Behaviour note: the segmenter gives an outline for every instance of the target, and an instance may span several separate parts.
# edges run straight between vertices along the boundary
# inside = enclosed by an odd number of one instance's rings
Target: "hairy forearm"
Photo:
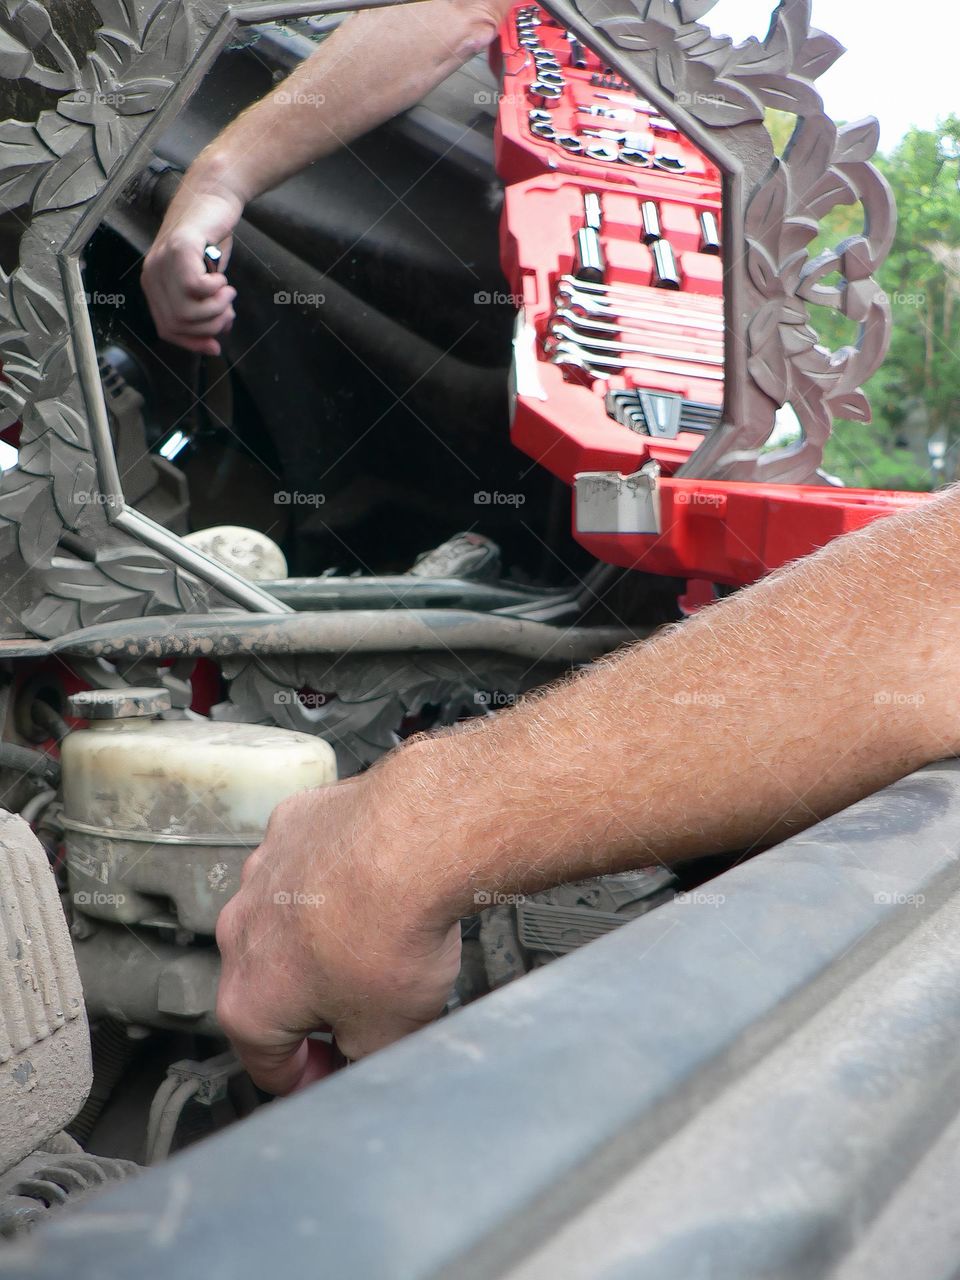
[[[585,876],[696,855],[773,843],[928,762],[954,752],[960,740],[960,582],[960,495],[956,491],[918,510],[879,522],[566,683],[464,732],[411,744],[383,765],[383,786],[398,819],[413,821],[424,837],[416,877],[430,888],[430,908],[446,916],[470,913],[476,890],[522,892]]]
[[[486,7],[469,0],[422,0],[393,7],[360,11],[350,16],[295,72],[232,123],[200,155],[190,168],[177,200],[186,201],[191,194],[228,192],[243,204],[418,101],[494,37],[499,0]]]

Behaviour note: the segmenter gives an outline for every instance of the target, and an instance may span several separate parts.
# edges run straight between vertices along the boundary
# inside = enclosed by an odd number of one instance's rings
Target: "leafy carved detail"
[[[67,46],[54,28],[48,9],[37,0],[5,0],[0,9],[0,75],[5,79],[27,79],[47,89],[66,90],[78,87],[81,71]],[[38,60],[37,53],[44,53],[46,62]]]
[[[158,0],[96,0],[102,24],[82,68],[54,29],[47,9],[34,0],[4,0],[0,7],[0,74],[61,92],[56,107],[42,111],[36,121],[0,121],[0,213],[30,204],[33,218],[21,244],[20,264],[9,276],[0,271],[0,431],[20,423],[19,465],[0,476],[0,547],[13,587],[3,598],[22,628],[50,637],[90,624],[125,617],[210,609],[219,599],[204,583],[131,537],[109,527],[99,491],[97,464],[76,374],[68,309],[51,251],[64,242],[89,200],[98,195],[193,56],[195,42],[186,5]],[[64,535],[73,534],[77,550],[64,550]]]
[[[770,479],[798,482],[814,480],[835,417],[869,422],[870,408],[861,386],[880,365],[890,339],[890,305],[873,277],[892,246],[896,223],[892,192],[871,161],[880,138],[876,120],[867,120],[838,129],[826,113],[815,82],[844,51],[836,39],[810,26],[811,0],[780,0],[765,37],[736,42],[700,23],[718,0],[576,0],[577,10],[625,54],[639,88],[651,85],[675,101],[677,119],[710,131],[711,153],[718,163],[735,156],[742,176],[738,208],[726,207],[726,287],[736,286],[740,300],[734,322],[746,331],[735,333],[728,368],[728,404],[738,390],[739,421],[728,421],[700,446],[682,472],[735,479]],[[811,259],[808,249],[818,234],[820,220],[839,204],[861,204],[866,231]],[[838,310],[861,326],[856,344],[832,352],[822,346],[808,311],[808,303]],[[795,408],[805,435],[800,445],[761,456],[778,408],[788,402]],[[798,116],[792,139],[782,158],[777,158],[763,122],[767,107]],[[743,225],[743,244],[733,243],[729,228]],[[740,355],[741,338],[746,338],[746,360]]]
[[[798,114],[822,108],[810,82],[825,71],[843,52],[842,46],[829,35],[809,28],[810,0],[786,1],[775,10],[768,34],[763,41],[753,37],[736,45],[730,37],[715,37],[708,28],[697,21],[713,8],[717,0],[641,0],[633,12],[595,18],[595,24],[623,49],[638,53],[652,53],[659,85],[694,117],[709,126],[722,127],[762,121],[765,106]]]
[[[268,724],[319,735],[331,743],[337,754],[339,776],[349,776],[368,766],[398,743],[401,726],[431,708],[431,724],[450,725],[483,709],[490,691],[514,698],[544,680],[543,671],[528,662],[491,653],[472,656],[469,665],[452,653],[417,654],[399,652],[380,656],[306,656],[295,658],[234,658],[223,660],[222,669],[229,682],[229,700],[212,708],[213,719]],[[552,671],[563,670],[564,663],[556,662]]]
[[[34,123],[9,120],[0,125],[0,213],[32,201],[34,213],[80,205],[95,196],[138,135],[145,118],[162,103],[192,51],[187,11],[181,4],[158,1],[141,14],[138,5],[102,0],[96,5],[104,24],[97,33],[95,47],[80,69],[53,28],[48,12],[35,0],[17,4],[7,0],[0,13],[0,75],[28,80],[41,86],[65,90],[53,109],[45,109]],[[33,56],[40,47],[58,60],[60,70],[54,74]]]
[[[870,407],[861,385],[877,369],[885,351],[890,322],[890,305],[874,276],[892,246],[895,229],[893,208],[885,185],[869,161],[876,148],[879,130],[875,120],[837,128],[824,114],[801,121],[786,153],[748,202],[745,223],[746,263],[750,280],[762,300],[748,328],[748,372],[763,392],[778,405],[794,404],[808,440],[823,448],[835,417],[869,423]],[[819,219],[839,204],[858,202],[864,207],[869,234],[852,237],[811,259],[806,249],[817,237]],[[860,325],[859,343],[833,352],[822,346],[808,316],[807,302],[835,309]],[[823,283],[836,273],[839,283]]]

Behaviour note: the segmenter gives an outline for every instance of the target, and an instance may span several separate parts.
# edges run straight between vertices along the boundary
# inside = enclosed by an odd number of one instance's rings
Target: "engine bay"
[[[634,92],[609,60],[538,6],[517,6],[491,55],[478,55],[413,107],[250,203],[234,238],[228,276],[238,292],[237,318],[218,357],[199,356],[158,339],[139,281],[140,266],[192,161],[229,121],[284,81],[336,28],[343,15],[236,23],[208,57],[179,30],[180,5],[125,10],[101,1],[71,13],[43,36],[33,101],[9,85],[5,116],[36,120],[47,166],[70,156],[67,134],[89,125],[96,183],[78,163],[52,193],[34,184],[39,213],[62,218],[71,249],[66,311],[57,309],[54,257],[19,188],[7,199],[0,240],[4,287],[2,472],[10,615],[0,648],[0,891],[7,948],[1,950],[0,1236],[18,1236],[102,1185],[126,1179],[273,1103],[243,1072],[216,1020],[216,920],[282,798],[361,773],[413,735],[468,725],[676,621],[826,539],[914,499],[883,494],[843,505],[803,438],[786,461],[799,514],[790,536],[769,532],[764,486],[743,495],[747,449],[711,490],[713,471],[696,468],[725,428],[731,381],[722,173],[704,150]],[[482,893],[462,923],[463,961],[445,1016],[698,888],[745,855],[723,854],[561,885],[520,899]],[[151,75],[197,72],[142,146],[80,88],[52,126],[55,97],[94,42],[101,65]],[[756,389],[772,422],[780,397]],[[220,14],[192,18],[215,33]],[[89,421],[68,401],[84,395]]]

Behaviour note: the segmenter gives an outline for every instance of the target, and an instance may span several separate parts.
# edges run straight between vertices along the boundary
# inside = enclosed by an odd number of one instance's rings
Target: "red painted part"
[[[700,253],[699,213],[711,210],[720,220],[721,196],[714,185],[705,181],[688,183],[679,199],[676,177],[652,172],[646,175],[642,190],[624,188],[624,183],[557,173],[541,175],[507,187],[501,221],[501,262],[509,282],[519,294],[528,275],[537,281],[534,304],[545,316],[552,308],[555,287],[559,277],[573,271],[576,233],[584,224],[584,195],[591,192],[599,195],[603,218],[600,239],[607,265],[607,283],[641,288],[636,305],[651,305],[665,312],[707,312],[711,321],[722,322],[722,264],[719,256]],[[642,240],[641,199],[657,202],[664,235],[673,247],[683,276],[684,290],[677,292],[653,288],[653,254]]]
[[[660,480],[661,530],[660,535],[575,533],[577,540],[599,560],[646,572],[689,578],[700,578],[733,586],[747,585],[775,569],[824,546],[839,535],[862,528],[877,519],[915,507],[930,499],[930,494],[804,486],[669,479]]]
[[[213,705],[223,700],[223,681],[220,669],[211,659],[201,658],[196,661],[190,675],[192,693],[191,710],[200,715],[208,716]]]
[[[689,579],[686,584],[686,591],[678,597],[677,604],[680,611],[684,616],[690,616],[716,601],[717,597],[714,584],[705,579]]]
[[[22,424],[18,421],[3,429],[0,433],[0,440],[19,450]],[[7,382],[9,381],[3,373],[3,369],[2,362],[0,362],[0,381]]]
[[[586,70],[570,67],[570,42],[542,9],[537,37],[562,64],[565,84],[562,102],[550,111],[557,127],[578,133],[585,127],[623,129],[644,134],[659,154],[681,157],[688,168],[685,176],[603,163],[572,155],[555,144],[536,139],[530,132],[528,113],[533,104],[526,91],[535,73],[528,51],[517,46],[515,9],[501,30],[499,51],[490,58],[494,67],[502,66],[502,93],[497,123],[497,168],[507,184],[501,228],[501,258],[511,289],[523,300],[524,324],[517,341],[517,392],[511,435],[517,446],[570,485],[577,471],[597,469],[635,470],[653,458],[670,474],[702,443],[703,434],[687,432],[667,442],[634,432],[609,418],[602,399],[607,388],[640,387],[680,394],[699,403],[720,407],[723,395],[722,378],[697,375],[722,372],[722,333],[708,327],[722,322],[722,264],[718,256],[700,252],[699,214],[710,211],[720,223],[722,204],[719,173],[709,161],[652,110],[638,113],[630,123],[591,117],[576,110],[588,105],[621,111],[634,94],[590,85],[591,74],[602,70],[601,61],[588,51]],[[631,286],[640,308],[649,307],[656,319],[631,324],[631,336],[659,350],[680,352],[681,358],[655,357],[656,369],[598,381],[553,366],[545,345],[558,279],[573,270],[576,232],[584,225],[584,194],[598,194],[602,211],[601,244],[607,266],[607,282]],[[641,200],[656,200],[664,235],[674,249],[683,280],[681,292],[654,288],[652,252],[642,241]],[[696,355],[710,363],[690,361]]]

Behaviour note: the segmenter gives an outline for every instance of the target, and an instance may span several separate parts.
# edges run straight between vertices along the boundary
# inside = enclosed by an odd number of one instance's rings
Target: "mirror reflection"
[[[719,420],[723,396],[722,216],[719,174],[711,162],[593,51],[536,5],[504,7],[500,30],[436,31],[409,6],[251,27],[222,52],[194,96],[154,147],[153,160],[119,195],[83,251],[84,284],[125,496],[130,504],[251,576],[270,581],[349,575],[483,576],[550,588],[567,585],[593,563],[569,531],[571,471],[613,455],[626,467],[653,459],[676,470]],[[317,588],[277,588],[302,605],[316,604]]]

